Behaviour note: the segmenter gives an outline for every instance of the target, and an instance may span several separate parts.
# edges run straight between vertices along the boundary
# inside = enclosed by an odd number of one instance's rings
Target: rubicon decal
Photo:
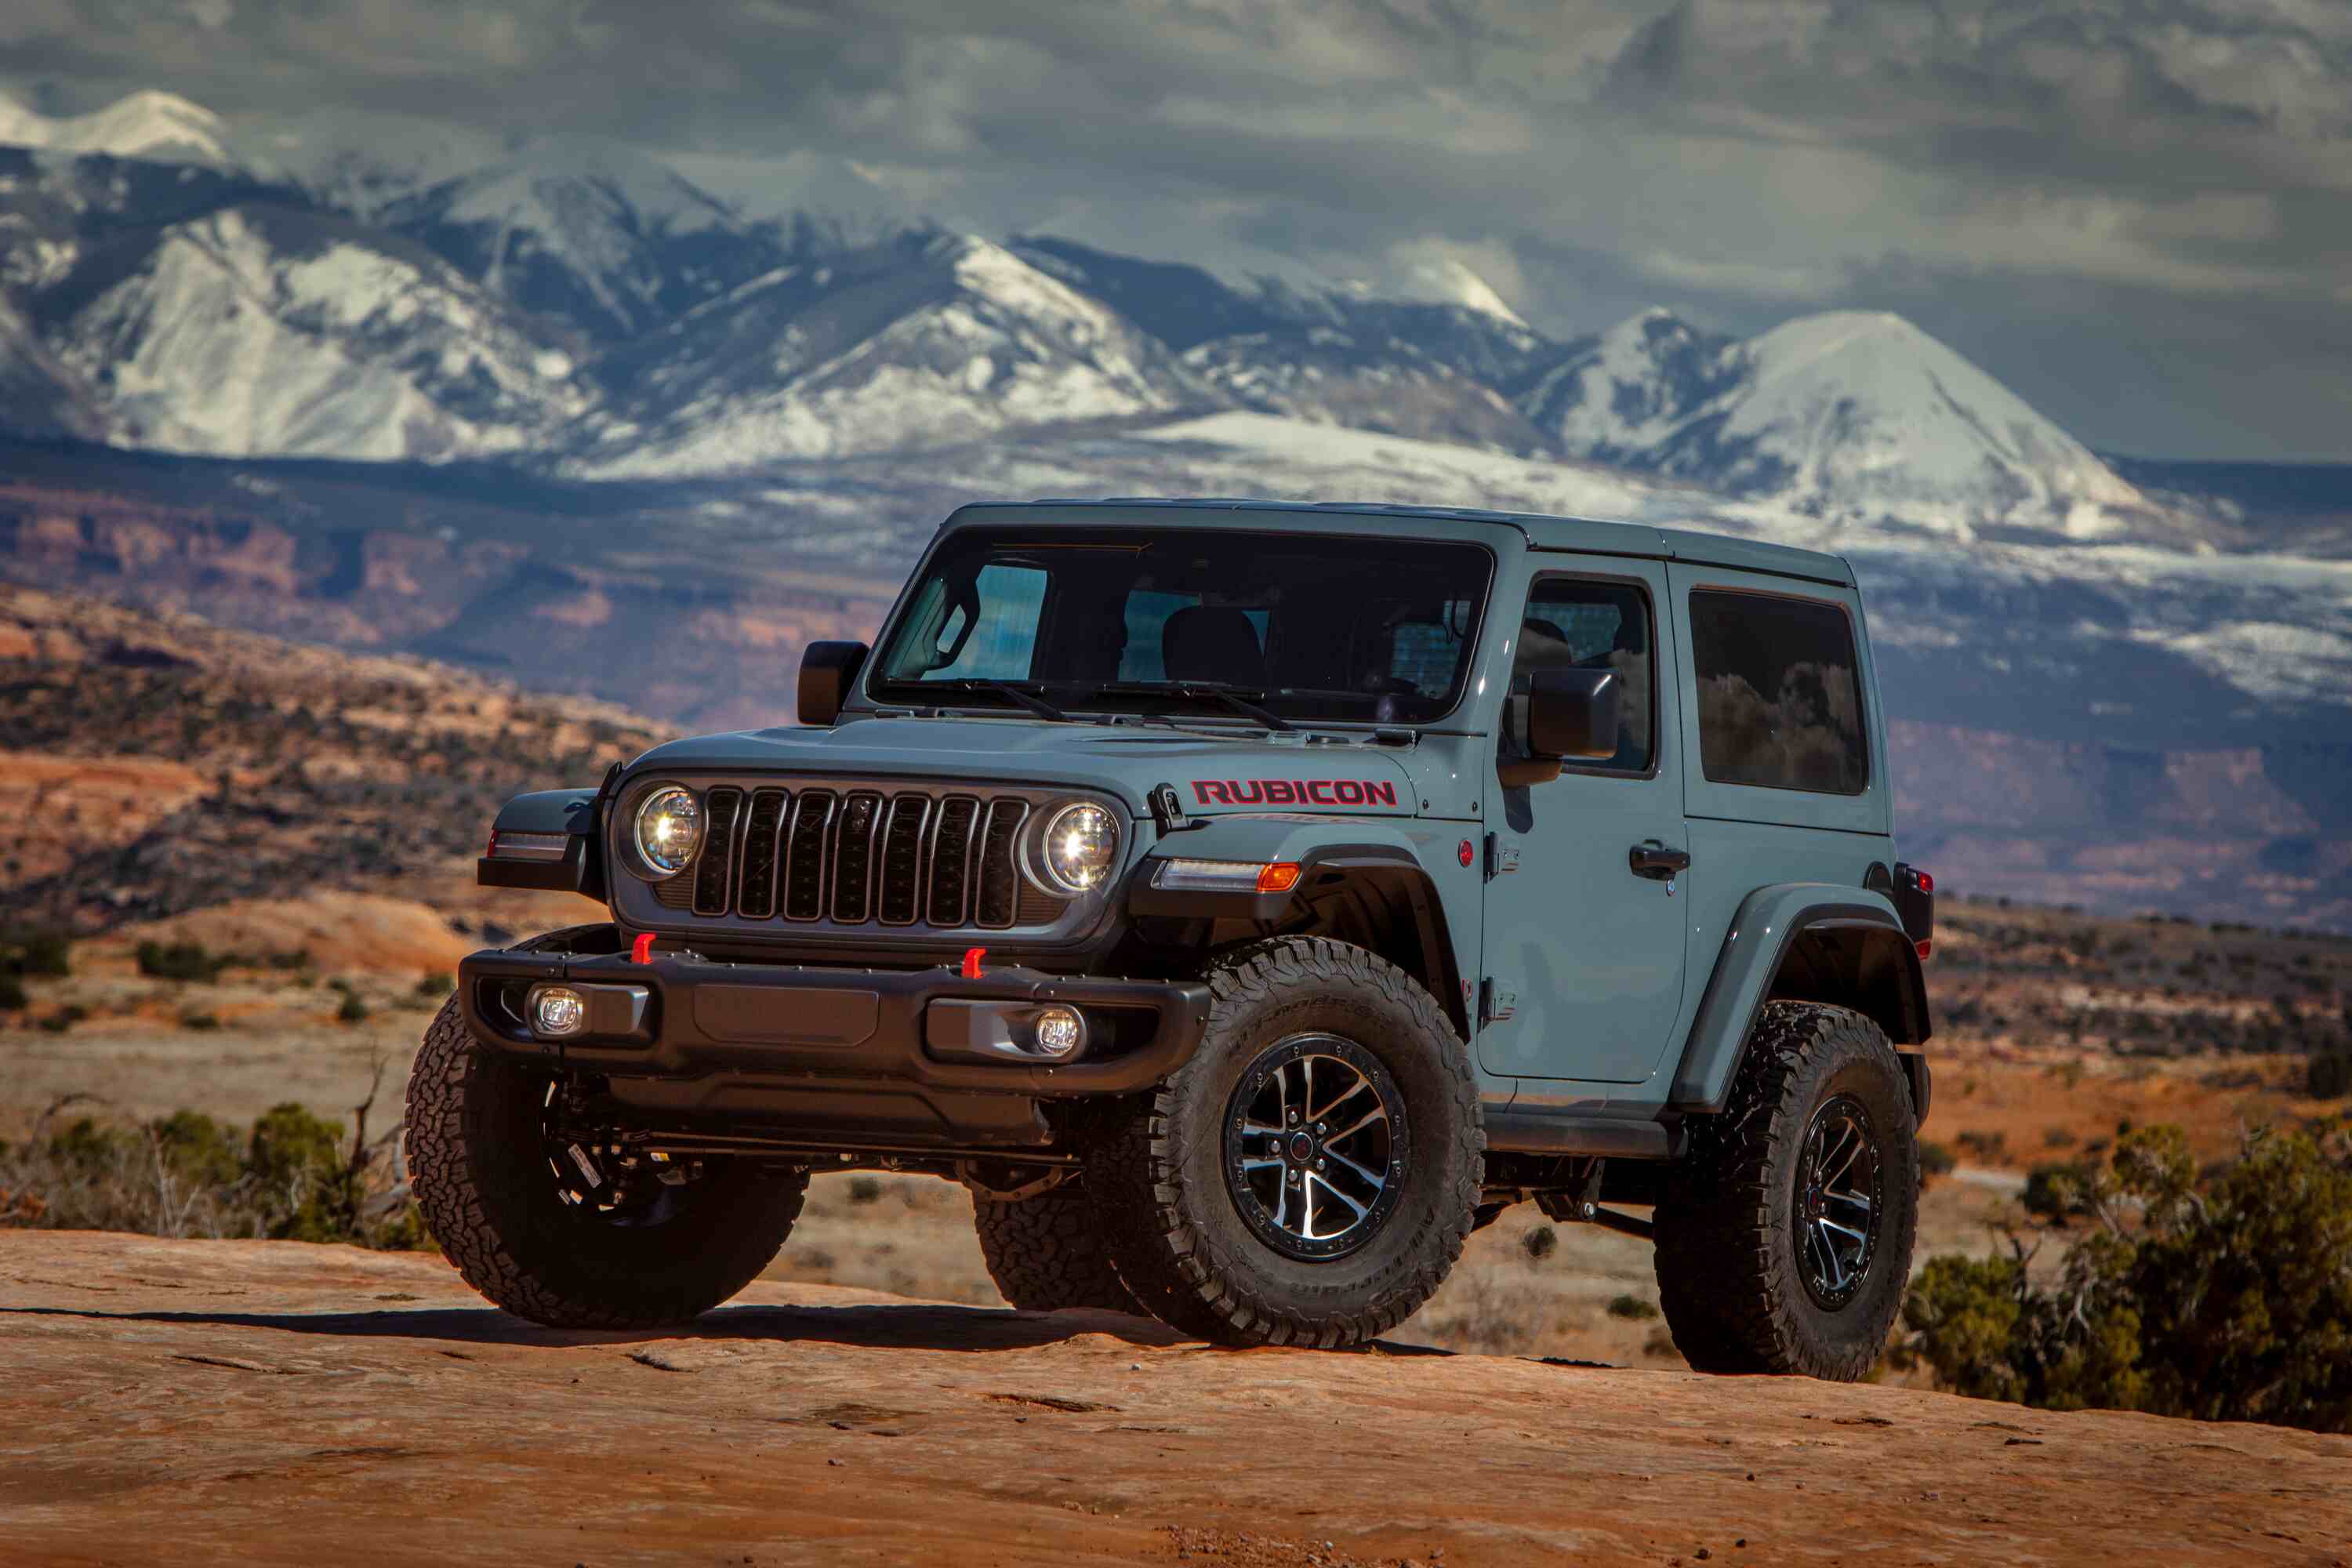
[[[1312,780],[1254,779],[1246,780],[1192,780],[1197,804],[1247,805],[1396,805],[1397,796],[1394,784],[1372,781],[1316,779]]]

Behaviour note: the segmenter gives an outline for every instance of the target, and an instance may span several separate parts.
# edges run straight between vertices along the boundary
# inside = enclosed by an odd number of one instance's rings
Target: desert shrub
[[[1519,1237],[1519,1248],[1530,1263],[1539,1263],[1555,1253],[1558,1247],[1558,1237],[1555,1228],[1549,1225],[1537,1225],[1524,1231]]]
[[[0,935],[0,976],[53,978],[67,977],[70,973],[70,943],[65,933],[52,931],[17,931]]]
[[[167,944],[150,940],[141,942],[135,952],[139,973],[147,977],[185,982],[210,982],[228,962],[227,958],[211,955],[202,944],[193,942],[179,942]]]
[[[1989,1163],[2000,1161],[2006,1152],[2006,1133],[1999,1131],[1967,1130],[1958,1134],[1957,1139],[1961,1147],[1980,1161]]]
[[[64,1033],[89,1017],[89,1009],[81,1004],[70,1003],[63,1005],[57,1011],[41,1018],[38,1026],[48,1033]]]
[[[883,1184],[879,1178],[869,1175],[854,1175],[849,1184],[848,1194],[850,1203],[862,1205],[878,1202],[883,1194]]]
[[[2118,1408],[2210,1420],[2253,1420],[2334,1432],[2352,1430],[2352,1125],[2250,1134],[2238,1158],[2200,1173],[2179,1129],[2160,1126],[2121,1134],[2105,1163],[2085,1172],[2080,1204],[2094,1222],[2047,1286],[2033,1282],[2025,1238],[2012,1234],[2009,1257],[1931,1258],[1914,1283],[1905,1304],[1906,1349],[1954,1391],[2056,1409]]]
[[[346,1140],[342,1125],[287,1102],[260,1118],[248,1133],[190,1110],[144,1123],[83,1115],[53,1131],[47,1116],[25,1145],[0,1148],[0,1225],[133,1231],[167,1237],[268,1237],[355,1243],[378,1247],[430,1247],[414,1203],[383,1155],[393,1133],[370,1143],[357,1131]]]
[[[207,1012],[194,1012],[182,1015],[178,1022],[183,1028],[198,1032],[207,1032],[220,1029],[222,1026],[217,1015]]]
[[[415,994],[425,998],[436,998],[446,995],[454,990],[454,979],[449,974],[438,972],[426,974],[420,979],[415,988]]]
[[[1957,1156],[1949,1145],[1938,1142],[1922,1140],[1917,1146],[1918,1165],[1923,1180],[1948,1174],[1958,1167]]]
[[[22,1011],[29,1005],[30,998],[20,980],[13,975],[0,974],[0,1011]]]
[[[1631,1321],[1645,1321],[1656,1319],[1661,1315],[1657,1306],[1639,1297],[1627,1293],[1613,1298],[1607,1305],[1606,1310],[1610,1316]]]
[[[2309,1059],[2306,1068],[2305,1091],[2313,1098],[2324,1100],[2340,1098],[2352,1093],[2352,1045],[2315,1053]]]
[[[360,1022],[369,1016],[369,1010],[363,1000],[353,991],[345,990],[336,1014],[337,1020],[345,1024]]]
[[[2020,1201],[2026,1213],[2049,1225],[2063,1227],[2073,1218],[2089,1214],[2088,1195],[2095,1175],[2095,1168],[2078,1163],[2057,1163],[2036,1165],[2029,1172]]]

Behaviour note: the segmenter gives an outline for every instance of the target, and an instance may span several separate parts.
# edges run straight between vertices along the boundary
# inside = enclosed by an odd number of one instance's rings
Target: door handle
[[[1647,879],[1664,880],[1674,879],[1691,865],[1691,857],[1686,850],[1666,846],[1661,840],[1652,839],[1632,847],[1629,850],[1629,868],[1634,875]]]

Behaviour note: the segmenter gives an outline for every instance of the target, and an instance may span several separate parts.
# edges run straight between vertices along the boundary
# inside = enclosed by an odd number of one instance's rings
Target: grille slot
[[[750,918],[765,919],[774,915],[777,900],[777,874],[782,826],[789,795],[782,790],[762,789],[753,792],[746,816],[741,863],[735,902],[736,912]]]
[[[802,791],[793,812],[786,847],[786,867],[782,877],[785,918],[809,922],[820,919],[824,912],[830,831],[838,799],[830,790]]]
[[[707,814],[706,840],[695,869],[692,908],[697,914],[723,915],[730,910],[737,822],[744,792],[730,787],[710,790],[705,803]]]
[[[1023,796],[801,786],[791,787],[716,785],[705,795],[707,842],[692,871],[654,886],[654,897],[666,906],[698,915],[831,925],[1003,930],[1054,924],[1068,910],[1068,901],[1045,895],[1020,868],[1023,836],[1036,809]]]
[[[883,813],[883,796],[870,792],[858,792],[848,795],[840,813],[833,860],[832,920],[840,924],[863,924],[872,913],[872,871],[875,838]]]
[[[966,923],[971,879],[970,864],[982,803],[969,796],[950,796],[940,801],[931,838],[927,919],[934,926],[958,927]]]
[[[920,915],[925,832],[931,803],[928,796],[903,794],[892,800],[882,839],[879,919],[883,924],[900,925],[912,924]]]
[[[981,835],[974,923],[982,927],[1002,929],[1013,925],[1019,900],[1021,879],[1015,860],[1019,830],[1030,809],[1025,802],[1003,797],[990,804]]]

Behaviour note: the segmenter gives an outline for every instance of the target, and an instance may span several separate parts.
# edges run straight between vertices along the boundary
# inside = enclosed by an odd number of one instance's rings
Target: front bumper
[[[716,1118],[823,1132],[852,1145],[913,1139],[919,1145],[1037,1143],[1044,1131],[1034,1101],[1136,1093],[1160,1081],[1191,1057],[1206,1024],[1211,994],[1205,983],[1058,976],[1012,966],[969,978],[947,966],[911,971],[721,963],[664,953],[641,965],[625,957],[486,950],[460,963],[457,995],[476,1038],[508,1058],[563,1071],[605,1075],[623,1101],[711,1125]],[[1050,1003],[1076,1007],[1088,1023],[1087,1045],[1066,1060],[1030,1060],[988,1050],[974,1022]],[[552,1040],[536,1037],[524,1022],[529,987],[541,984],[644,988],[643,1004],[626,1008],[591,1007],[591,1018],[616,1032]]]

